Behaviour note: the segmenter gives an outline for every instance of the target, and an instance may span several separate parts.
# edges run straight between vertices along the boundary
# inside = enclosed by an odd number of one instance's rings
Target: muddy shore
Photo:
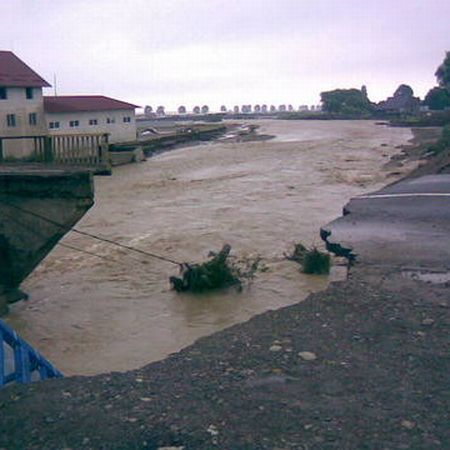
[[[426,127],[424,128],[412,128],[413,137],[407,145],[401,147],[402,151],[387,164],[388,167],[392,167],[394,169],[406,161],[420,161],[419,166],[406,175],[406,178],[417,177],[430,174],[450,173],[450,154],[448,151],[436,156],[429,153],[429,147],[438,140],[442,132],[442,127]]]
[[[403,277],[397,268],[367,268],[361,260],[352,270],[347,281],[332,284],[326,291],[312,295],[301,303],[257,316],[247,322],[199,340],[193,345],[161,361],[133,371],[86,377],[75,377],[32,385],[11,387],[0,392],[0,447],[8,449],[56,449],[60,448],[123,449],[157,449],[163,447],[198,449],[445,449],[450,439],[448,428],[449,410],[448,361],[449,285],[432,285]],[[437,173],[447,164],[432,158],[419,169]],[[415,150],[408,146],[404,151],[411,156]]]

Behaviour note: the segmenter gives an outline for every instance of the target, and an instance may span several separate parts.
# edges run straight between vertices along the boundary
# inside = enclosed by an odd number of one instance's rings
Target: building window
[[[26,98],[29,99],[33,99],[34,97],[34,91],[32,87],[28,87],[24,90],[26,90]]]
[[[109,124],[113,124],[115,123],[115,119],[113,118],[108,117],[106,120],[106,123]]]
[[[4,100],[7,99],[7,88],[5,87],[0,87],[0,100]]]
[[[49,122],[49,128],[52,129],[59,129],[60,127],[60,123],[59,121],[55,121],[53,122]]]
[[[96,125],[98,124],[98,120],[96,119],[89,119],[89,125]]]
[[[14,114],[7,114],[7,126],[10,127],[15,127],[16,125],[16,115]]]
[[[127,116],[128,117],[123,117],[123,122],[126,123],[130,123],[131,121],[131,117]]]
[[[37,114],[35,113],[29,113],[29,124],[33,126],[37,125]]]
[[[74,121],[70,121],[69,124],[70,127],[78,127],[79,125],[79,120],[72,120]]]

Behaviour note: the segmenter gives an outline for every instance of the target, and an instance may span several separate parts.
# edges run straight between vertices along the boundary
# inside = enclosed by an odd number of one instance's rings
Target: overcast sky
[[[224,104],[230,108],[236,104],[317,104],[321,90],[367,86],[370,100],[379,101],[392,93],[400,83],[408,83],[421,98],[436,83],[434,73],[450,46],[450,0],[126,0],[0,0],[2,24],[0,28],[0,49],[13,51],[51,84],[56,73],[58,94],[101,94],[144,105],[165,105],[170,111],[183,104],[190,109],[195,105],[208,104],[213,110]]]

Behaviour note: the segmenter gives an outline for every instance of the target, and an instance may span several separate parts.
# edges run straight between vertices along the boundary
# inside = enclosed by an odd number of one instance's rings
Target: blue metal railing
[[[59,378],[64,375],[38,352],[25,341],[9,326],[0,319],[0,388],[10,383],[28,383],[38,380],[43,380],[49,378]]]

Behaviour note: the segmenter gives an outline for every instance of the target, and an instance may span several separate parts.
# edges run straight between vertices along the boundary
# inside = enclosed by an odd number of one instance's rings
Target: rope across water
[[[40,219],[57,227],[62,229],[66,232],[71,231],[77,234],[110,244],[121,248],[141,254],[146,256],[164,261],[175,265],[180,266],[182,263],[171,258],[146,251],[106,238],[87,232],[73,228],[68,227],[51,219],[42,215],[10,203],[4,200],[0,199],[0,203],[24,213]],[[75,247],[71,247],[72,249],[104,258],[103,256],[82,250]],[[68,247],[66,244],[60,244]]]

